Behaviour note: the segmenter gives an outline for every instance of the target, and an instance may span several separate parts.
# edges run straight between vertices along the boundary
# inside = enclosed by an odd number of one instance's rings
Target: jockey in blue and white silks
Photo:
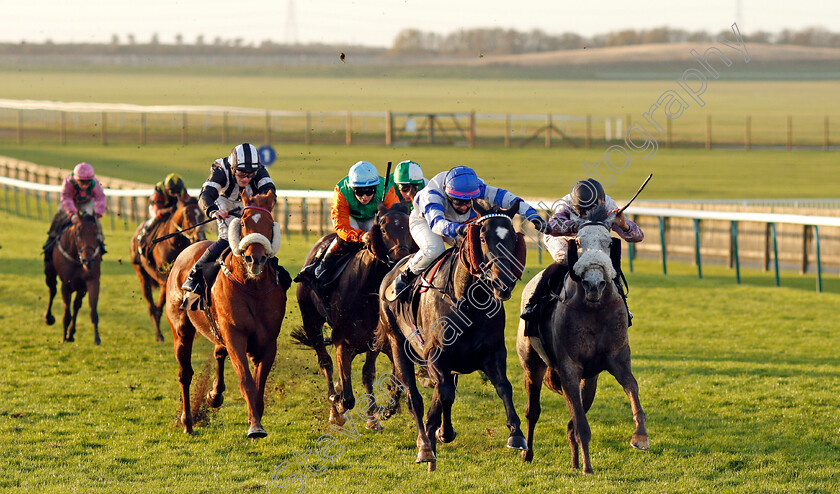
[[[472,208],[472,200],[482,199],[493,205],[508,209],[515,201],[521,200],[518,213],[532,222],[538,231],[546,233],[549,229],[547,223],[541,218],[535,209],[515,195],[506,190],[485,184],[470,167],[457,166],[448,171],[439,173],[429,181],[428,185],[415,196],[409,222],[410,233],[420,249],[408,262],[408,268],[396,279],[395,289],[396,293],[402,293],[415,277],[430,265],[446,248],[446,243],[452,244],[457,237],[465,232],[467,222],[478,215]]]

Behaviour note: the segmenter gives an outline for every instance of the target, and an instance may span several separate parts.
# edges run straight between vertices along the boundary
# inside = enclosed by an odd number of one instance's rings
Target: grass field
[[[603,150],[545,149],[477,149],[442,147],[394,148],[382,146],[328,146],[278,145],[278,160],[269,170],[279,188],[330,190],[338,180],[345,176],[350,166],[358,160],[372,161],[384,175],[387,161],[415,160],[421,164],[428,178],[459,163],[471,166],[490,184],[503,187],[525,197],[563,197],[574,181],[587,176],[582,163],[603,162]],[[708,198],[817,198],[836,197],[840,173],[834,153],[805,151],[788,153],[767,151],[742,152],[738,151],[669,150],[661,147],[656,155],[646,162],[639,153],[631,153],[632,161],[625,173],[615,174],[615,181],[606,192],[620,202],[631,198],[648,173],[655,174],[641,199]],[[228,154],[232,146],[201,144],[185,146],[160,145],[140,147],[129,145],[28,145],[0,144],[0,154],[45,165],[70,169],[76,162],[89,161],[101,175],[154,184],[173,170],[182,175],[189,187],[199,187],[209,174],[209,165],[215,159]],[[602,166],[598,170],[607,180],[612,174]]]
[[[218,105],[294,111],[335,111],[462,112],[566,115],[625,118],[644,123],[642,113],[648,111],[667,90],[677,91],[689,107],[673,122],[674,141],[704,142],[707,114],[713,117],[713,141],[718,142],[743,143],[746,116],[750,114],[752,139],[755,144],[784,144],[787,115],[793,116],[793,140],[798,144],[822,145],[824,116],[830,116],[829,134],[832,142],[840,142],[840,81],[745,81],[728,79],[728,74],[737,74],[739,66],[733,65],[716,80],[710,80],[701,98],[705,104],[701,107],[679,88],[676,82],[684,70],[697,64],[686,52],[686,61],[666,80],[584,81],[554,80],[522,80],[506,76],[475,78],[468,71],[459,77],[436,77],[434,68],[413,77],[392,75],[387,67],[354,68],[353,76],[290,76],[280,68],[243,74],[190,68],[151,69],[145,71],[129,68],[93,68],[83,71],[64,68],[0,68],[0,93],[4,98],[158,105]],[[16,125],[16,114],[6,111],[2,118],[3,126]],[[579,122],[569,130],[577,137],[583,136],[584,124]],[[654,111],[654,117],[664,127],[663,109]],[[595,135],[602,135],[604,129],[594,128]],[[516,71],[508,68],[509,76]]]
[[[281,334],[277,362],[270,379],[264,425],[271,435],[257,442],[245,438],[246,410],[235,386],[230,386],[225,403],[193,437],[184,436],[175,419],[179,413],[177,371],[169,334],[164,344],[155,343],[133,271],[126,261],[129,232],[106,230],[110,251],[104,263],[100,305],[102,347],[93,346],[87,308],[81,310],[76,344],[60,343],[60,328],[41,323],[46,294],[38,253],[48,224],[3,216],[0,238],[0,318],[6,331],[1,343],[0,388],[5,398],[0,405],[0,489],[7,492],[285,492],[271,482],[276,466],[291,462],[283,474],[308,478],[308,492],[362,491],[403,492],[494,492],[526,490],[532,492],[835,492],[840,489],[838,396],[834,385],[840,377],[837,280],[830,280],[829,293],[813,294],[813,279],[786,274],[782,288],[772,288],[772,275],[745,271],[745,285],[735,286],[730,270],[708,266],[703,280],[696,279],[689,265],[671,264],[668,277],[660,275],[656,263],[639,261],[629,278],[635,323],[630,331],[634,367],[653,445],[648,453],[629,448],[632,423],[628,402],[617,384],[606,374],[589,417],[593,432],[592,451],[595,476],[584,477],[570,468],[564,429],[568,416],[561,398],[545,391],[533,464],[527,465],[503,446],[506,436],[501,405],[492,387],[474,374],[461,379],[453,414],[458,440],[439,449],[438,472],[431,474],[415,464],[414,427],[405,412],[386,422],[384,433],[361,431],[355,439],[337,434],[342,453],[332,462],[312,461],[321,472],[316,478],[295,463],[329,430],[324,389],[313,352],[290,344],[288,334],[301,321],[293,301]],[[525,403],[521,370],[513,350],[516,312],[507,311],[508,371],[520,415]],[[284,241],[280,262],[295,272],[308,247],[298,235]],[[212,346],[202,340],[195,345],[194,366],[200,375]],[[507,308],[515,309],[522,282]],[[526,280],[539,269],[530,262]],[[236,381],[228,365],[228,382]]]

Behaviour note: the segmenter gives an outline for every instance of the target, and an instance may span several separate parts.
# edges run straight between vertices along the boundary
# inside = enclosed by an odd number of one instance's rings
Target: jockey
[[[141,253],[139,250],[143,248],[143,241],[146,234],[172,214],[177,208],[179,202],[183,204],[191,198],[188,193],[184,183],[180,176],[175,173],[171,173],[166,176],[164,180],[156,184],[152,195],[150,198],[149,213],[150,217],[144,224],[138,236],[138,257]]]
[[[68,222],[75,224],[80,222],[80,213],[95,214],[97,226],[97,238],[100,244],[102,254],[106,253],[100,218],[106,213],[106,198],[102,185],[96,180],[92,165],[82,162],[75,166],[72,174],[65,178],[60,194],[59,206],[50,228],[47,241],[44,245],[45,259],[50,259],[57,238]]]
[[[543,235],[542,240],[555,261],[551,275],[547,269],[535,288],[520,317],[525,320],[532,320],[539,312],[539,306],[545,299],[551,284],[549,278],[562,280],[570,268],[566,262],[568,239],[575,236],[577,229],[576,222],[570,217],[574,214],[581,218],[586,218],[588,211],[597,204],[603,204],[609,212],[617,213],[611,229],[621,238],[632,243],[643,241],[644,234],[637,224],[626,218],[623,212],[619,213],[619,209],[613,199],[605,194],[603,187],[597,180],[591,178],[577,181],[573,186],[571,193],[560,199],[559,206],[549,222],[551,231]],[[626,296],[620,282],[620,277],[618,273],[614,281],[626,304]],[[628,307],[629,322],[628,326],[632,324],[632,315]]]
[[[409,219],[409,227],[413,238],[420,249],[410,260],[407,267],[396,280],[395,292],[403,296],[405,288],[445,250],[445,242],[453,242],[455,238],[465,233],[467,221],[478,216],[472,208],[472,200],[482,199],[500,207],[507,208],[520,198],[506,190],[486,185],[471,168],[464,166],[457,166],[448,171],[439,173],[429,181],[428,186],[418,193],[414,200],[414,208]],[[525,202],[521,200],[518,213],[532,222],[537,231],[548,232],[548,225],[539,215],[535,209]]]
[[[334,198],[331,210],[331,217],[337,236],[330,244],[320,262],[314,268],[315,279],[320,279],[334,266],[337,260],[341,258],[346,244],[364,242],[368,239],[370,230],[374,223],[379,201],[384,201],[386,209],[400,201],[393,184],[389,184],[389,190],[385,192],[385,179],[380,176],[375,166],[367,161],[359,161],[350,168],[348,175],[337,183],[334,190]],[[315,262],[304,268],[304,272],[309,273]]]
[[[199,204],[207,217],[216,219],[218,228],[218,240],[211,245],[196,262],[182,286],[183,290],[196,293],[203,280],[200,273],[203,268],[214,263],[228,245],[228,227],[234,218],[229,212],[242,206],[240,195],[244,192],[252,196],[276,190],[275,186],[266,169],[261,163],[256,147],[247,142],[234,147],[229,157],[217,159],[211,166],[211,174],[203,185],[200,193]]]
[[[425,188],[429,181],[424,176],[420,165],[413,161],[405,160],[398,164],[392,176],[393,182],[397,187],[397,195],[401,202],[407,201],[413,204],[414,197],[416,196],[417,192]]]

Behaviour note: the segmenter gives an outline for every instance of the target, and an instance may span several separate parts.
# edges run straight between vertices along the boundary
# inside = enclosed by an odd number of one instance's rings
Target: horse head
[[[194,227],[204,220],[204,216],[195,197],[181,203],[173,215],[172,220],[178,230],[192,243],[202,240],[206,240],[205,230],[204,226]]]
[[[273,190],[264,194],[253,196],[243,194],[243,213],[241,218],[234,219],[229,226],[229,242],[234,256],[241,257],[245,268],[246,278],[255,279],[262,276],[265,265],[269,258],[275,255],[280,246],[281,226],[273,221],[272,212],[275,202],[275,196]]]
[[[367,245],[376,258],[390,266],[411,253],[414,243],[409,230],[409,209],[406,203],[396,203],[388,210],[381,201],[378,206],[375,223],[371,229]]]
[[[516,201],[507,209],[493,206],[482,200],[476,200],[472,206],[479,215],[478,219],[469,227],[472,231],[468,233],[465,248],[472,251],[471,271],[488,281],[494,292],[494,296],[503,301],[508,300],[517,280],[521,275],[521,262],[516,257],[518,237],[513,225],[512,218],[518,212],[520,201]]]
[[[579,282],[583,288],[586,301],[593,304],[599,303],[606,287],[617,275],[610,256],[612,240],[610,232],[615,216],[607,211],[604,205],[600,204],[589,210],[585,218],[572,214],[572,218],[578,227],[577,241],[573,240],[569,242],[568,258],[570,271],[573,280]],[[577,249],[580,245],[580,256]]]
[[[75,244],[78,254],[79,261],[84,269],[89,270],[93,267],[97,257],[100,255],[100,244],[98,238],[98,229],[95,215],[82,212],[79,212],[81,222],[73,227],[73,232]]]

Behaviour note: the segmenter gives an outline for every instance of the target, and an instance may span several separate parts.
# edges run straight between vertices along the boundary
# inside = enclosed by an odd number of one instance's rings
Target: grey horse
[[[605,370],[611,373],[623,388],[630,400],[635,428],[630,444],[637,449],[649,450],[648,434],[645,426],[646,416],[640,403],[637,382],[631,371],[631,355],[627,330],[628,314],[618,289],[612,281],[617,273],[610,256],[611,237],[610,230],[615,217],[602,206],[595,206],[586,219],[574,218],[578,226],[577,240],[570,239],[568,253],[569,274],[562,283],[562,289],[535,321],[527,322],[520,320],[517,337],[517,352],[523,368],[528,401],[525,412],[527,423],[527,450],[522,452],[523,461],[532,461],[535,427],[540,415],[540,394],[543,382],[552,390],[563,395],[571,417],[567,427],[567,437],[571,450],[573,468],[580,468],[579,449],[583,449],[583,474],[593,474],[589,450],[591,432],[586,415],[595,397],[598,375]],[[525,287],[522,297],[523,308],[545,270],[536,275]],[[526,332],[537,336],[525,336],[526,325],[536,324]],[[582,252],[578,256],[578,243]]]

